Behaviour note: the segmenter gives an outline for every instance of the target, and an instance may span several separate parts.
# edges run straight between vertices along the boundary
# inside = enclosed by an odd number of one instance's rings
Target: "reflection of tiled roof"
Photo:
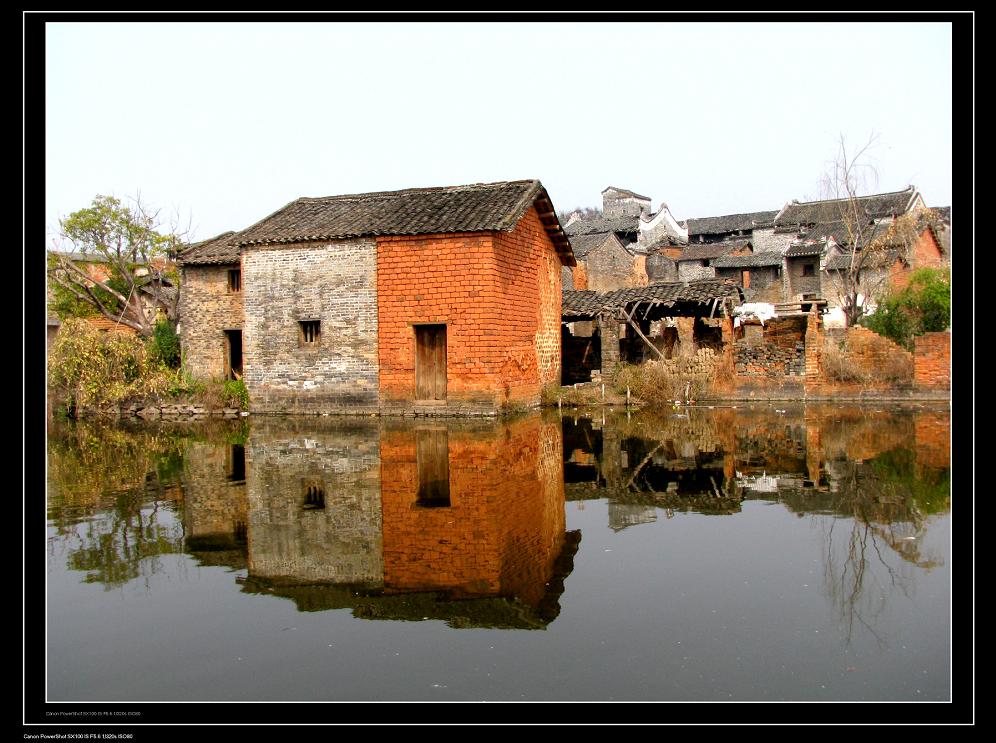
[[[778,214],[778,210],[744,213],[702,218],[692,218],[687,220],[687,224],[689,235],[708,234],[719,234],[728,232],[752,230],[756,228],[771,227],[774,223],[774,217]]]
[[[808,202],[793,202],[787,205],[779,212],[774,221],[778,225],[813,224],[840,220],[843,214],[849,213],[852,207],[847,199],[830,199]],[[916,192],[914,187],[910,186],[906,190],[866,196],[856,198],[857,203],[870,219],[878,219],[889,216],[900,215],[907,211]]]
[[[606,292],[582,291],[563,291],[562,313],[563,317],[594,317],[602,312],[615,310],[635,302],[653,302],[671,306],[677,303],[687,303],[710,304],[716,299],[732,298],[742,302],[742,292],[736,284],[725,280],[715,279],[709,279],[701,281],[687,282],[657,283],[642,287],[632,287]]]
[[[781,266],[783,258],[781,251],[769,251],[737,256],[729,255],[725,255],[715,259],[711,265],[716,268],[745,268],[758,267]]]
[[[237,234],[233,231],[229,231],[206,240],[192,244],[182,250],[176,262],[185,265],[204,265],[240,263],[239,248],[232,244],[233,235]]]
[[[597,217],[589,219],[580,219],[574,222],[564,229],[565,233],[570,236],[615,232],[620,233],[635,233],[639,231],[639,217],[624,217],[613,218]]]
[[[675,260],[679,262],[693,260],[708,260],[720,257],[738,248],[748,247],[752,244],[747,240],[742,238],[713,243],[690,244],[682,250],[681,254]]]

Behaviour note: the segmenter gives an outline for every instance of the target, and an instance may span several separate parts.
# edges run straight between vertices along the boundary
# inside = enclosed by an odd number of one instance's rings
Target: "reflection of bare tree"
[[[895,468],[874,461],[870,463],[837,463],[841,476],[836,479],[832,516],[820,515],[815,517],[824,525],[826,546],[824,570],[825,588],[839,615],[846,639],[850,642],[856,625],[863,626],[881,645],[886,641],[875,625],[891,597],[898,592],[910,599],[917,569],[929,570],[942,564],[940,558],[922,554],[922,538],[926,532],[929,516],[912,472],[897,473]],[[850,530],[842,540],[837,532],[841,524],[850,523]]]

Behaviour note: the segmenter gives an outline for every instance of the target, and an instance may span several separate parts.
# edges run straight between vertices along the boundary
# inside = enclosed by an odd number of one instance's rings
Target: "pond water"
[[[59,423],[51,426],[48,455],[47,696],[50,701],[399,700],[948,700],[950,696],[950,419],[947,411],[833,406],[736,406],[655,412],[535,413],[504,421],[264,418],[133,427]]]

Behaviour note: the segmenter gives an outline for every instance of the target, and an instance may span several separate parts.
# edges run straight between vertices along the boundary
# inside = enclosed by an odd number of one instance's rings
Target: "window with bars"
[[[313,345],[318,343],[320,339],[320,321],[317,320],[299,321],[300,333],[300,341],[302,345]]]
[[[241,270],[239,269],[228,270],[228,289],[230,293],[237,293],[241,291]]]
[[[325,498],[324,487],[319,483],[312,481],[304,483],[304,510],[320,510],[325,508]]]

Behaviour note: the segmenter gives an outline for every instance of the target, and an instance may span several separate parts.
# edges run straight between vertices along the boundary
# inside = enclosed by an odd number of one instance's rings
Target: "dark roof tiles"
[[[744,213],[702,218],[691,218],[687,220],[687,227],[690,236],[702,234],[707,235],[738,231],[744,231],[773,226],[778,210]]]
[[[669,306],[679,302],[707,304],[718,298],[730,297],[742,302],[742,292],[736,284],[723,279],[708,279],[700,281],[686,282],[653,283],[647,286],[626,288],[602,293],[591,291],[563,291],[562,316],[570,318],[593,317],[605,311],[614,311],[635,302],[658,302]]]
[[[774,221],[776,226],[781,225],[815,224],[841,220],[847,212],[853,208],[848,199],[829,199],[807,202],[793,202],[785,206],[777,215]],[[916,193],[916,189],[912,186],[902,191],[856,197],[857,206],[866,214],[868,220],[903,214],[908,210]]]

